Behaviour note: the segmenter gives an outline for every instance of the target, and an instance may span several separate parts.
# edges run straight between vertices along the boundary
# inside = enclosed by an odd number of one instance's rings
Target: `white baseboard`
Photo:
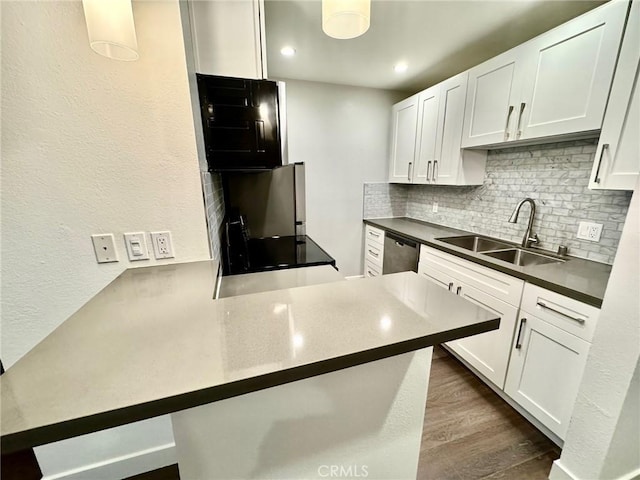
[[[177,457],[174,442],[149,449],[133,453],[128,455],[117,457],[101,462],[87,465],[80,468],[74,469],[48,476],[44,476],[42,480],[86,480],[90,478],[92,480],[106,480],[121,479],[160,468],[177,463]]]
[[[583,480],[574,474],[569,470],[562,464],[561,459],[559,459],[553,462],[552,468],[549,475],[549,480]],[[639,468],[611,480],[636,480],[640,478],[640,468]]]

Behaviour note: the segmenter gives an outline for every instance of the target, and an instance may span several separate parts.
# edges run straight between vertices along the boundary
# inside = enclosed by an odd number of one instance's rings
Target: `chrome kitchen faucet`
[[[516,223],[517,221],[519,212],[524,203],[530,203],[530,214],[527,228],[524,235],[521,245],[524,248],[530,247],[532,243],[533,244],[537,244],[539,241],[537,234],[532,234],[532,227],[535,214],[535,203],[533,199],[529,198],[525,198],[519,202],[514,211],[510,217],[508,221],[511,223]]]

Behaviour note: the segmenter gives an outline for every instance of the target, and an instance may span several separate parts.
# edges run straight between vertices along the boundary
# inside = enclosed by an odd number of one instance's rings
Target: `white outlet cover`
[[[149,258],[149,253],[144,232],[137,232],[133,233],[124,233],[124,240],[129,260],[131,261],[148,260]]]
[[[151,232],[151,237],[154,254],[155,258],[157,259],[174,258],[173,248],[172,244],[171,231],[163,231],[161,232]]]
[[[432,211],[433,213],[437,213],[438,211],[438,202],[433,202]]]
[[[97,234],[91,235],[92,241],[97,262],[100,263],[107,263],[118,262],[118,256],[115,247],[114,236],[110,233],[105,234]]]
[[[589,222],[580,222],[578,227],[577,238],[581,239],[595,242],[599,242],[601,236],[603,225],[601,224]]]

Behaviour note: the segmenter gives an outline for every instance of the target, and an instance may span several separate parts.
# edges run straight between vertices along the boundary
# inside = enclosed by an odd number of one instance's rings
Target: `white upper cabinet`
[[[601,126],[613,75],[628,5],[626,1],[614,0],[533,39],[470,70],[468,93],[462,147],[474,147],[518,140],[526,140],[598,130]]]
[[[521,115],[520,128],[516,130],[516,138],[526,139],[594,130],[599,130],[601,126],[616,63],[616,59],[628,6],[627,2],[614,2],[587,13],[526,43],[528,61],[522,101],[516,108]]]
[[[637,137],[640,130],[640,89],[638,78],[640,74],[640,2],[636,1],[632,5],[622,45],[610,96],[605,115],[589,187],[593,189],[608,189],[633,190],[640,171],[640,142]]]
[[[392,111],[392,132],[389,182],[398,183],[411,183],[461,185],[483,184],[486,152],[463,152],[460,145],[466,92],[467,72],[465,72],[423,91],[393,106]]]
[[[418,94],[418,117],[416,147],[416,166],[413,178],[413,183],[430,183],[433,179],[434,169],[437,162],[436,155],[437,142],[436,140],[439,116],[440,90],[439,85],[423,91]]]
[[[188,8],[188,16],[191,44],[196,73],[234,77],[262,79],[267,77],[266,66],[266,53],[262,47],[265,43],[264,34],[264,0],[207,1],[189,0],[186,4]]]
[[[471,69],[469,75],[466,106],[464,116],[464,127],[462,141],[462,147],[466,147],[499,143],[511,140],[511,132],[513,127],[514,107],[520,96],[520,80],[518,76],[523,70],[519,66],[523,60],[519,57],[522,50],[518,47],[506,52],[483,63]]]
[[[463,151],[461,147],[461,141],[467,88],[468,72],[464,72],[445,81],[440,84],[440,102],[438,114],[435,156],[430,183],[449,185],[471,185],[483,183],[486,160],[486,154],[481,152]]]
[[[392,108],[391,145],[391,151],[389,181],[396,183],[412,183],[412,171],[414,166],[416,147],[416,133],[418,114],[418,103],[419,95],[415,95],[396,104]]]

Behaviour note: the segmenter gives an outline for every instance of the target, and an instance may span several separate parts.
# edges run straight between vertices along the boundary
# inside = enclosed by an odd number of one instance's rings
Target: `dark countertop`
[[[0,431],[3,452],[18,450],[154,417],[408,352],[498,328],[500,321],[495,315],[456,295],[442,295],[441,288],[412,272],[278,290],[213,300],[219,266],[215,260],[129,269],[112,282],[10,368],[0,377],[1,413]]]
[[[466,235],[470,235],[474,233],[402,217],[400,218],[364,219],[365,223],[412,239],[418,242],[524,280],[528,282],[596,307],[600,309],[602,303],[612,266],[570,256],[563,257],[567,262],[525,266],[519,266],[442,242],[436,238]],[[504,242],[517,246],[512,242]]]

